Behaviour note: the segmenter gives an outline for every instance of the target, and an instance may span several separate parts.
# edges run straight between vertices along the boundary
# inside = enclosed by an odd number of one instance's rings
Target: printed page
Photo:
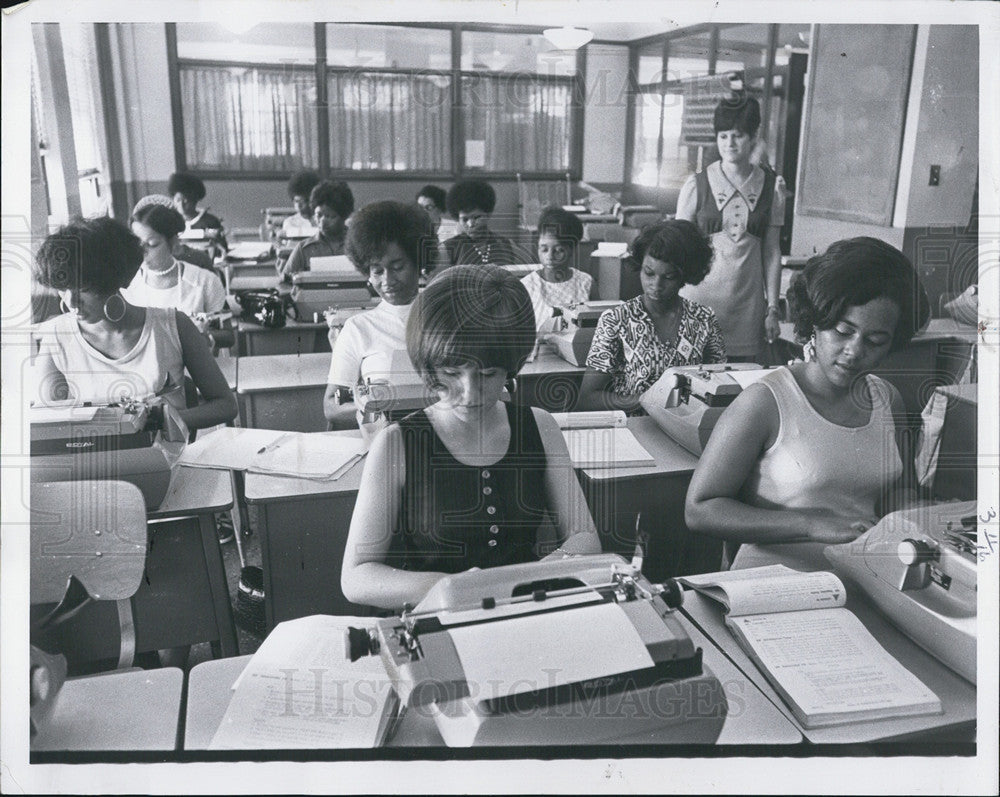
[[[624,467],[648,465],[655,465],[655,460],[635,437],[631,430],[624,428],[568,429],[563,430],[573,467]]]
[[[622,410],[607,411],[563,412],[551,413],[560,428],[566,429],[625,427],[628,419]]]
[[[835,574],[825,571],[802,573],[781,565],[683,577],[679,581],[722,603],[728,609],[730,616],[748,615],[839,607],[845,604],[846,592],[843,584]]]
[[[654,662],[632,622],[617,604],[602,603],[598,605],[510,620],[451,628],[450,634],[474,699],[481,700],[502,697],[652,667]]]
[[[857,617],[846,609],[819,609],[787,613],[727,618],[727,624],[778,690],[785,696],[803,725],[813,727],[867,718],[941,712],[941,705],[937,696],[879,645]]]
[[[317,615],[279,624],[254,656],[237,682],[229,707],[210,745],[210,749],[247,749],[368,748],[379,745],[385,713],[394,709],[395,694],[378,655],[365,657],[351,664],[345,656],[344,633],[348,626],[371,627],[371,618],[323,616]]]

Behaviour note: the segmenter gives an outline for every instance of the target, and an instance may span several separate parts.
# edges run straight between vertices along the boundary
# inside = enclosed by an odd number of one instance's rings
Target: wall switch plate
[[[930,169],[929,186],[938,186],[940,183],[940,165],[931,165]]]

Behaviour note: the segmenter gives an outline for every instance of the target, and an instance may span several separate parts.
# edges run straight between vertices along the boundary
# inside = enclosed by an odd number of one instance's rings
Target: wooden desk
[[[661,581],[672,576],[718,571],[721,563],[722,541],[716,538],[691,532],[684,522],[684,503],[688,486],[698,458],[664,434],[651,417],[629,418],[628,427],[656,461],[655,465],[617,468],[585,469],[580,473],[580,480],[601,539],[603,550],[619,553],[630,559],[635,546],[635,530],[637,514],[642,512],[641,528],[649,537],[642,571],[652,581]]]
[[[237,350],[241,356],[250,357],[285,354],[303,354],[321,352],[326,352],[328,356],[331,349],[328,337],[328,327],[324,319],[318,322],[287,319],[285,326],[277,328],[268,328],[255,323],[239,320],[237,327]]]
[[[281,621],[319,613],[338,615],[364,615],[368,610],[347,600],[340,588],[340,574],[348,533],[365,461],[364,459],[335,481],[320,481],[250,473],[246,474],[245,493],[247,504],[258,506],[257,529],[260,536],[265,598],[265,624],[268,631]],[[360,438],[360,431],[352,430],[334,433],[347,437]]]
[[[99,751],[176,750],[178,742],[178,724],[184,675],[178,667],[148,670],[138,669],[106,673],[67,680],[60,691],[48,721],[30,745],[32,754],[47,751]]]
[[[976,688],[911,641],[865,598],[861,590],[847,582],[847,607],[857,616],[880,644],[940,698],[945,713],[939,715],[895,718],[810,729],[803,728],[725,626],[721,610],[716,602],[690,591],[685,592],[683,611],[715,644],[782,712],[811,743],[854,743],[930,739],[947,734],[948,741],[961,740],[973,741],[976,718]]]
[[[149,538],[145,576],[131,600],[137,653],[177,647],[209,641],[215,656],[238,655],[237,637],[215,522],[215,513],[229,509],[234,503],[229,471],[175,467],[166,496],[158,509],[147,514]],[[75,619],[60,631],[60,646],[71,662],[91,662],[118,656],[120,628],[117,606],[112,602],[96,602],[85,607]]]
[[[331,353],[305,353],[247,357],[241,357],[236,367],[237,383],[236,389],[243,426],[247,428],[264,428],[291,431],[310,432],[325,431],[328,425],[323,412],[323,401],[330,365]]]
[[[707,639],[700,630],[682,616],[681,621],[696,646],[704,650],[704,662],[722,684],[729,703],[729,711],[716,745],[793,745],[802,742],[802,736],[762,692]],[[189,672],[186,724],[183,750],[207,750],[226,712],[232,692],[230,688],[252,657],[245,656],[201,663]],[[388,743],[387,747],[443,747],[444,743],[432,719],[425,714],[410,712],[404,716]],[[623,744],[662,744],[666,741],[656,733],[622,738]]]
[[[513,399],[521,405],[540,407],[552,412],[563,412],[572,411],[578,398],[583,374],[587,368],[580,366],[576,366],[562,359],[550,345],[546,344],[541,347],[537,357],[533,362],[526,363],[517,376],[517,390]]]

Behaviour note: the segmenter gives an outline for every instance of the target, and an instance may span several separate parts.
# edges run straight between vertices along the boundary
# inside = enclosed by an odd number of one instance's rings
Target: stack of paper
[[[271,252],[271,244],[267,242],[253,241],[245,241],[234,244],[227,253],[227,257],[232,260],[257,260],[265,258],[269,256]]]
[[[631,430],[626,427],[627,420],[623,411],[598,411],[574,413],[558,413],[554,415],[563,433],[574,468],[626,467],[654,465],[655,460],[635,437]]]
[[[235,684],[227,711],[210,745],[210,749],[276,749],[373,748],[384,742],[398,712],[399,702],[379,656],[367,656],[351,664],[345,654],[344,637],[347,626],[371,627],[371,618],[315,615],[278,624],[255,654]]]

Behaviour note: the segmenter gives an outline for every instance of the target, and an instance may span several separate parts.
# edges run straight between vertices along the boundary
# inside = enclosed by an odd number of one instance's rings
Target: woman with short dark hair
[[[456,266],[439,274],[417,299],[407,325],[407,345],[411,360],[440,400],[379,432],[369,451],[347,542],[341,578],[343,593],[354,602],[392,609],[419,601],[444,574],[530,561],[540,557],[538,532],[547,516],[554,522],[562,553],[597,553],[601,547],[559,427],[546,411],[500,400],[506,383],[520,369],[534,346],[535,326],[530,301],[519,280],[502,269],[488,266]]]
[[[233,394],[198,329],[184,313],[172,308],[134,306],[122,296],[121,289],[133,279],[143,261],[143,249],[138,239],[119,222],[103,217],[72,221],[45,239],[36,256],[36,280],[56,290],[68,311],[36,327],[41,346],[35,365],[38,399],[43,403],[64,399],[102,404],[120,401],[124,395],[139,400],[161,398],[172,405],[191,430],[231,421],[237,410]],[[185,407],[184,372],[188,371],[205,401],[194,408]]]
[[[445,246],[451,265],[472,264],[510,265],[523,262],[510,240],[494,233],[489,227],[489,221],[496,204],[496,193],[490,184],[482,180],[469,180],[457,181],[447,193],[447,208],[449,213],[458,223],[459,234],[445,241]]]
[[[211,241],[211,249],[214,257],[224,255],[228,248],[224,233],[223,221],[205,208],[198,209],[198,204],[208,195],[203,181],[194,174],[183,172],[172,173],[169,179],[167,192],[173,200],[175,209],[183,216],[186,231],[203,230],[206,238]]]
[[[731,560],[732,546],[744,543],[737,562],[743,567],[765,557],[774,545],[806,570],[825,565],[822,546],[850,542],[876,522],[878,513],[900,508],[914,498],[913,462],[902,419],[906,413],[896,387],[870,373],[890,351],[904,346],[929,316],[929,305],[911,264],[897,249],[879,240],[863,237],[836,242],[823,254],[812,258],[790,286],[788,298],[797,334],[805,341],[805,361],[778,368],[742,391],[720,419],[701,456],[688,491],[685,516],[690,529],[725,538]]]
[[[712,123],[721,160],[711,163],[705,170],[689,177],[682,188],[678,200],[676,218],[694,222],[710,240],[715,255],[711,271],[701,283],[684,286],[682,296],[711,308],[716,314],[731,361],[761,361],[766,355],[765,343],[772,343],[779,335],[781,270],[779,237],[784,218],[784,192],[779,177],[754,163],[753,158],[761,117],[758,101],[742,92],[717,103]]]
[[[297,244],[288,259],[281,268],[282,275],[287,278],[296,273],[310,270],[309,261],[314,257],[330,257],[344,254],[344,243],[348,219],[354,211],[354,196],[346,182],[325,180],[317,184],[311,191],[309,201],[313,211],[313,218],[318,231],[312,237]]]
[[[313,188],[321,182],[321,177],[316,171],[305,169],[297,172],[291,176],[287,185],[287,192],[295,210],[294,214],[285,218],[282,224],[282,235],[286,237],[304,237],[313,235],[316,231],[313,222],[313,211],[310,202],[310,196]]]
[[[682,287],[700,283],[708,272],[713,251],[696,226],[689,222],[674,220],[651,225],[645,228],[631,245],[626,265],[639,273],[642,290],[640,295],[604,312],[600,317],[588,357],[576,410],[619,408],[629,412],[638,411],[641,394],[654,384],[667,368],[693,364],[726,362],[726,346],[712,309],[679,296]]]

